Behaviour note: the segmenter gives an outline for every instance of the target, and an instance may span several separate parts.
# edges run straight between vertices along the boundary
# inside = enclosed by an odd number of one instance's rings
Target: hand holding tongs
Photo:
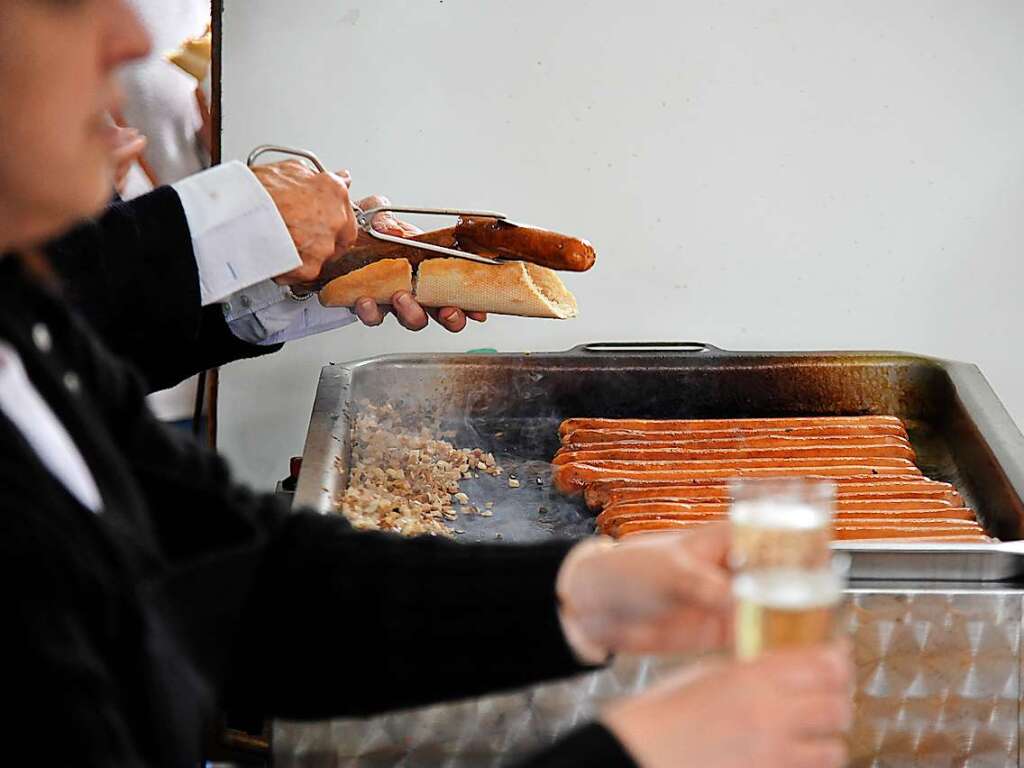
[[[477,211],[392,205],[375,207],[364,211],[357,205],[353,203],[352,208],[355,215],[357,226],[364,232],[378,240],[476,262],[495,265],[501,261],[473,253],[417,239],[399,237],[381,232],[374,227],[374,220],[377,215],[383,213],[402,213],[500,220],[511,225],[505,214],[491,211]],[[302,149],[273,145],[261,145],[252,150],[247,159],[247,165],[252,167],[262,154],[272,153],[291,155],[307,161],[320,173],[327,173],[325,166],[313,152]]]

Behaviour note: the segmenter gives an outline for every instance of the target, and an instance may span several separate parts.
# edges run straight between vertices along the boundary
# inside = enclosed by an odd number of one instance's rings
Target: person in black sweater
[[[142,377],[109,349],[81,316],[70,310],[62,288],[36,246],[102,207],[110,181],[101,115],[117,103],[111,76],[118,65],[144,53],[149,43],[123,0],[0,0],[0,146],[18,149],[0,154],[0,338],[0,587],[8,621],[0,642],[6,691],[13,706],[3,751],[7,763],[55,766],[196,766],[214,703],[245,703],[246,710],[299,719],[362,714],[482,693],[577,673],[615,653],[674,652],[720,647],[729,635],[730,606],[725,531],[711,525],[700,533],[612,546],[601,540],[529,546],[475,546],[352,531],[342,517],[290,511],[276,499],[237,485],[222,460],[156,423],[145,407]],[[650,692],[625,700],[531,761],[531,765],[645,766],[833,766],[844,760],[840,731],[848,724],[850,665],[843,648],[819,648],[742,664],[706,663]],[[161,302],[176,328],[152,327],[162,345],[138,360],[153,379],[172,378],[251,353],[217,313],[201,308],[202,280],[195,259],[181,259],[197,242],[177,192],[166,188],[111,213],[119,224],[103,231],[102,248],[114,256],[109,272],[148,302]],[[328,181],[295,176],[293,187],[325,209],[343,197]],[[154,260],[178,255],[146,289],[131,280],[127,256]],[[318,236],[335,241],[346,222],[324,219]],[[125,328],[123,355],[142,344]]]

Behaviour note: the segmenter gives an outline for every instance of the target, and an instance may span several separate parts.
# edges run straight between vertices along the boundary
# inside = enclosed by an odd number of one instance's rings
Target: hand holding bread
[[[401,325],[408,330],[417,331],[426,328],[431,317],[447,330],[454,333],[461,332],[466,326],[468,318],[483,323],[486,319],[486,313],[474,312],[467,313],[456,307],[448,307],[426,310],[416,302],[411,293],[402,291],[392,295],[389,301],[380,303],[368,296],[358,297],[353,306],[353,311],[364,325],[371,327],[380,325],[389,313],[393,313]],[[413,237],[423,234],[420,229],[385,212],[374,216],[374,228],[386,234],[401,237]],[[391,203],[385,196],[373,195],[356,202],[361,210],[387,206]],[[360,231],[356,244],[356,248],[374,245],[379,242],[367,233]]]
[[[507,221],[501,216],[460,218],[455,227],[425,233],[381,210],[371,225],[356,216],[389,205],[385,197],[365,198],[354,212],[348,194],[349,174],[319,173],[295,160],[254,167],[253,172],[275,202],[303,262],[299,267],[274,279],[279,283],[318,293],[323,306],[352,308],[365,325],[379,325],[388,306],[406,329],[419,330],[427,325],[431,316],[453,333],[464,329],[468,317],[482,322],[488,313],[564,319],[577,315],[576,301],[553,270],[586,271],[594,265],[596,254],[588,241]],[[404,240],[409,244],[374,237],[375,232]],[[420,247],[424,243],[445,248],[447,253]]]

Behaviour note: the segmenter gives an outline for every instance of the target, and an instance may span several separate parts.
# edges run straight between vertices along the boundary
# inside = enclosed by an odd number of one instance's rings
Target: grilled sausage
[[[732,502],[732,494],[728,485],[647,487],[608,489],[596,483],[585,490],[585,498],[589,508],[595,509],[621,503],[652,501],[687,503]],[[962,498],[954,491],[943,488],[943,484],[933,484],[928,481],[912,482],[884,483],[880,479],[877,484],[881,488],[873,490],[870,483],[837,485],[836,494],[837,501],[863,501],[883,504],[903,501],[936,503],[951,507],[962,505]]]
[[[841,540],[845,538],[842,534],[854,528],[868,532],[876,530],[887,530],[894,527],[904,530],[921,530],[937,528],[950,529],[966,534],[985,533],[974,521],[961,518],[907,518],[874,520],[867,518],[848,517],[837,521],[833,528],[832,539]],[[614,520],[596,529],[599,534],[619,538],[626,533],[639,527],[655,530],[662,528],[671,529],[680,524],[687,525],[728,521],[728,516],[721,514],[709,514],[672,517],[630,518],[626,517]]]
[[[585,444],[609,442],[682,440],[691,439],[748,439],[760,437],[820,438],[829,437],[893,437],[908,439],[903,424],[883,424],[873,425],[839,424],[837,425],[805,426],[801,427],[767,426],[758,428],[678,429],[637,430],[616,427],[606,428],[578,428],[559,434],[563,443],[576,443]]]
[[[945,543],[985,543],[991,540],[978,525],[966,525],[941,521],[920,526],[895,523],[889,523],[882,525],[873,525],[869,522],[857,521],[834,526],[834,539],[840,541],[851,541],[880,539],[923,542],[939,540]],[[660,521],[641,521],[625,523],[618,528],[618,538],[645,533],[683,531],[697,526],[710,524],[715,521],[694,520],[686,521],[658,520]]]
[[[895,445],[875,444],[855,447],[829,445],[809,447],[725,448],[690,448],[686,447],[652,448],[617,448],[590,450],[564,451],[557,453],[553,460],[554,464],[566,464],[575,462],[620,461],[633,461],[652,462],[697,460],[706,461],[724,461],[754,459],[772,460],[810,458],[820,459],[833,458],[856,458],[860,464],[864,460],[879,458],[895,458],[913,462],[916,456],[909,447]]]
[[[506,259],[527,261],[556,270],[583,272],[594,266],[597,253],[588,241],[537,228],[517,225],[491,218],[464,218],[455,227],[455,236],[460,248],[478,254]]]
[[[667,480],[599,479],[589,483],[586,488],[586,501],[589,508],[594,509],[605,506],[615,498],[622,501],[650,499],[654,500],[663,495],[684,500],[688,498],[706,499],[721,495],[723,499],[732,499],[729,483],[716,479],[692,482]],[[939,497],[958,504],[962,502],[961,497],[950,484],[927,479],[921,476],[905,476],[901,477],[863,475],[840,477],[808,477],[812,480],[825,480],[835,484],[837,497],[844,494],[856,495],[880,493],[904,494],[910,497]]]
[[[632,481],[642,483],[646,481],[668,481],[674,484],[708,484],[740,477],[747,478],[799,477],[830,479],[845,477],[886,476],[894,478],[921,477],[921,471],[914,466],[873,466],[841,465],[823,466],[811,464],[804,466],[780,466],[778,462],[766,467],[722,467],[703,469],[690,468],[670,463],[653,469],[648,465],[627,462],[625,467],[618,467],[580,463],[555,466],[553,472],[554,485],[560,492],[572,495],[579,495],[587,485],[597,480],[608,479]]]
[[[672,469],[685,470],[689,469],[750,468],[781,468],[851,466],[863,466],[873,468],[892,468],[905,470],[905,474],[920,474],[920,471],[912,461],[900,458],[847,456],[837,457],[809,457],[793,458],[782,456],[771,458],[722,458],[661,460],[653,459],[630,460],[626,459],[598,459],[587,461],[570,461],[555,467],[582,465],[611,469]]]
[[[924,509],[920,510],[905,510],[897,512],[864,510],[839,513],[834,519],[837,526],[847,526],[857,524],[887,525],[930,526],[938,522],[953,525],[965,524],[976,525],[973,510],[962,508],[945,510]],[[623,524],[636,522],[653,521],[729,520],[727,510],[717,511],[694,509],[671,512],[621,512],[599,520],[597,527],[603,533],[615,536]]]
[[[629,501],[669,499],[681,501],[719,498],[726,500],[732,498],[730,486],[722,480],[713,480],[696,483],[667,480],[600,479],[589,483],[585,490],[586,504],[592,509],[600,508],[616,500]],[[953,503],[961,503],[962,499],[951,485],[916,476],[896,477],[865,476],[814,478],[827,480],[835,483],[837,496],[852,495],[891,494],[925,498],[943,498]]]
[[[658,431],[690,431],[735,429],[785,429],[789,427],[840,426],[852,425],[897,427],[903,431],[901,435],[906,436],[905,428],[901,420],[894,416],[865,415],[861,416],[841,416],[727,419],[690,419],[686,420],[656,419],[569,418],[560,423],[559,434],[563,436],[580,429],[600,429],[633,430],[645,432]]]
[[[945,501],[930,499],[923,500],[899,499],[882,502],[873,500],[840,500],[836,502],[834,515],[836,519],[852,516],[863,515],[867,517],[885,516],[898,517],[946,517],[974,520],[973,510],[962,507],[954,507]],[[644,516],[671,517],[677,515],[688,516],[710,514],[727,514],[732,505],[728,502],[708,502],[686,503],[671,501],[643,501],[611,504],[596,517],[596,524],[602,526],[617,518],[623,517],[638,518]]]
[[[649,450],[667,448],[725,449],[784,448],[845,447],[851,452],[858,447],[882,445],[903,448],[913,456],[913,450],[908,439],[890,435],[797,437],[758,433],[746,436],[722,438],[706,438],[700,433],[656,433],[648,433],[651,439],[596,442],[565,441],[558,449],[558,453],[587,450],[614,450],[618,449]],[[660,439],[660,435],[670,436],[678,434],[684,435],[679,439]]]

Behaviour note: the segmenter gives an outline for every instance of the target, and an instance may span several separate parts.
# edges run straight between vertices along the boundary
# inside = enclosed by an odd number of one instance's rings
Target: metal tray
[[[350,424],[360,401],[388,402],[433,429],[453,431],[455,444],[493,451],[506,471],[517,475],[522,487],[510,490],[506,478],[483,477],[462,483],[474,503],[495,502],[492,518],[461,518],[454,526],[465,541],[532,541],[553,536],[580,537],[593,531],[592,516],[579,500],[566,498],[551,488],[549,462],[558,446],[557,424],[568,416],[675,418],[754,417],[861,414],[893,414],[905,419],[922,469],[929,477],[954,483],[990,533],[1006,543],[1024,539],[1024,438],[976,366],[899,353],[872,352],[731,352],[703,343],[604,343],[583,345],[562,353],[392,355],[326,367],[322,370],[306,442],[295,504],[333,513],[339,492],[344,490],[351,447]],[[838,545],[853,554],[852,578],[932,580],[1010,580],[1024,577],[1024,558],[1013,545]]]

